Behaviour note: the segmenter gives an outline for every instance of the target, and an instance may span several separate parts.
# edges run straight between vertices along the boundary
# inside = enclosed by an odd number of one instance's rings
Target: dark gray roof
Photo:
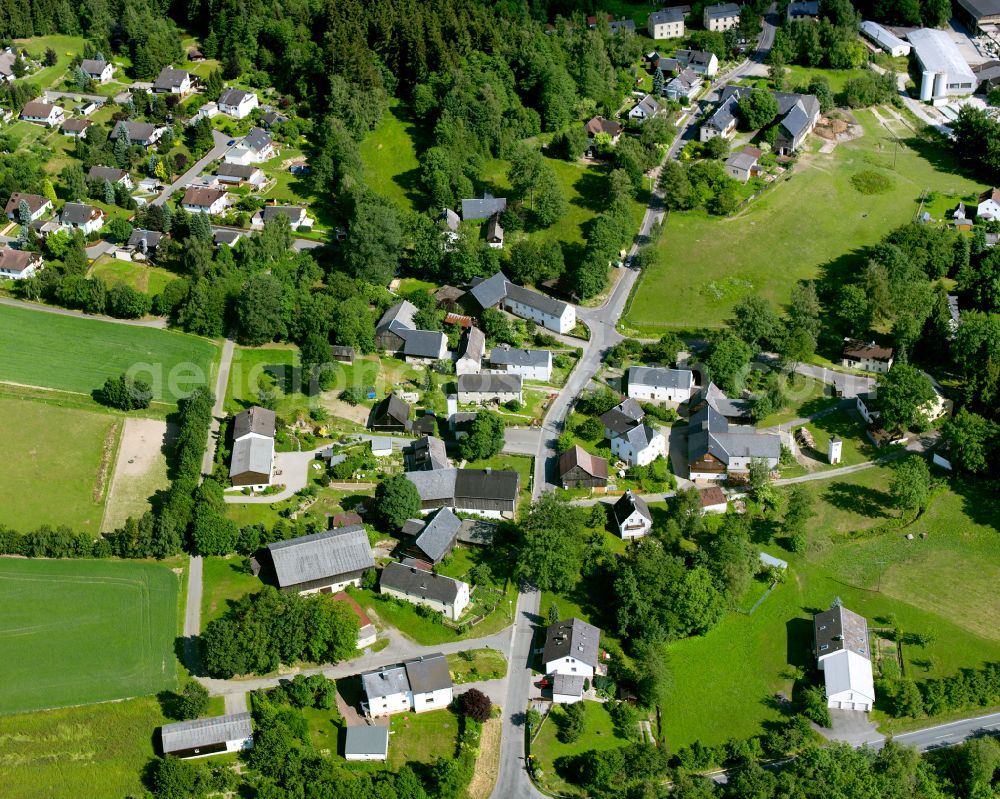
[[[1000,0],[958,0],[959,4],[971,14],[978,19],[983,17],[1000,15]]]
[[[729,156],[726,161],[726,166],[734,168],[745,172],[751,169],[758,161],[758,157],[754,153],[741,150]]]
[[[710,19],[728,17],[740,14],[740,6],[735,3],[722,3],[716,5],[706,6],[704,10],[705,15]]]
[[[648,20],[650,25],[679,22],[684,20],[685,14],[681,7],[670,7],[653,12],[649,15]]]
[[[414,484],[420,497],[423,502],[438,501],[453,501],[455,494],[456,477],[459,470],[451,468],[429,471],[405,472],[407,479]]]
[[[236,740],[243,741],[252,736],[252,726],[250,714],[245,712],[236,714],[194,720],[165,725],[160,728],[162,749],[164,753],[169,753],[199,748]]]
[[[750,403],[746,400],[729,398],[711,381],[708,386],[701,392],[697,401],[703,400],[717,412],[728,418],[748,418],[751,413]]]
[[[814,616],[814,632],[817,654],[820,656],[847,649],[871,660],[867,622],[865,618],[839,605]]]
[[[404,662],[410,686],[414,694],[431,692],[452,687],[452,682],[448,668],[446,657],[440,653],[434,653]]]
[[[417,312],[417,308],[407,300],[403,300],[387,309],[378,321],[376,328],[376,333],[382,333],[389,331],[399,334],[403,330],[410,330],[417,329],[413,318]]]
[[[179,88],[188,74],[186,71],[168,67],[164,67],[153,84],[155,88],[168,89]]]
[[[304,212],[304,208],[293,206],[265,206],[261,212],[261,218],[264,223],[281,216],[287,217],[290,222],[297,225]]]
[[[252,96],[253,92],[249,92],[236,88],[226,88],[221,94],[218,101],[219,105],[225,105],[238,106],[248,97]]]
[[[509,282],[502,272],[498,272],[487,279],[474,278],[469,292],[479,303],[482,308],[494,307],[505,299]]]
[[[513,283],[507,283],[507,297],[513,301],[532,308],[552,316],[561,317],[567,307],[567,303],[554,299],[548,296]]]
[[[566,621],[561,621],[549,626],[546,632],[546,640],[543,653],[543,664],[565,657],[572,657],[592,667],[596,667],[598,660],[600,629],[579,619],[574,618]]]
[[[61,219],[64,224],[77,225],[83,225],[92,219],[95,215],[100,213],[99,209],[86,204],[76,203],[66,203],[62,209]]]
[[[81,63],[82,70],[89,75],[100,75],[108,65],[108,62],[103,60],[89,59],[84,59]]]
[[[627,384],[676,389],[690,389],[694,384],[693,374],[690,370],[632,366],[627,373]]]
[[[276,413],[272,410],[258,406],[254,406],[239,413],[234,417],[233,430],[234,439],[238,439],[248,434],[253,433],[274,438],[275,433]]]
[[[499,374],[482,373],[459,375],[457,379],[459,392],[483,393],[515,393],[522,391],[522,379],[520,375],[503,373]]]
[[[270,126],[277,124],[282,124],[288,121],[289,117],[288,116],[275,111],[269,111],[264,114],[261,119],[263,124]]]
[[[608,23],[609,28],[612,33],[618,33],[622,31],[635,31],[636,27],[635,22],[630,19],[625,19],[623,20],[613,20]]]
[[[374,560],[366,531],[361,525],[355,525],[267,545],[274,563],[279,585],[284,587],[321,579],[349,574],[374,567]]]
[[[453,549],[461,523],[450,508],[445,507],[436,511],[433,516],[416,538],[415,544],[427,557],[432,563],[437,564]]]
[[[379,405],[375,415],[387,415],[400,423],[404,423],[409,419],[410,405],[395,394],[390,394]]]
[[[599,417],[602,424],[614,434],[620,435],[639,424],[645,418],[645,413],[635,399],[627,398],[622,402]]]
[[[403,354],[409,356],[427,358],[439,358],[447,346],[447,337],[439,331],[415,330],[398,331],[404,341]]]
[[[648,505],[642,497],[634,495],[630,489],[618,499],[613,506],[612,511],[614,518],[619,525],[629,518],[633,513],[637,511],[644,517],[651,522],[652,518]]]
[[[362,674],[361,679],[366,695],[370,699],[392,696],[401,693],[405,694],[411,690],[405,667],[401,665],[394,665]]]
[[[156,126],[149,123],[136,122],[125,120],[117,123],[114,127],[110,136],[113,140],[118,138],[120,129],[124,128],[127,138],[131,141],[139,142],[146,141],[152,138],[156,130]]]
[[[441,469],[450,468],[445,445],[442,439],[425,435],[413,442],[409,448],[409,466],[416,471]]]
[[[126,246],[139,248],[143,246],[148,250],[154,249],[158,246],[164,235],[161,231],[153,231],[136,228],[131,233]]]
[[[621,434],[621,437],[628,441],[630,445],[636,452],[640,452],[650,445],[650,444],[659,433],[649,425],[644,423],[640,423]]]
[[[781,453],[781,439],[778,434],[762,432],[751,426],[729,425],[725,416],[710,404],[706,405],[692,416],[689,423],[688,446],[689,461],[695,461],[710,453],[727,466],[731,457],[778,459]]]
[[[585,678],[581,675],[570,675],[558,673],[552,676],[552,689],[554,695],[579,697],[583,697]]]
[[[426,522],[422,519],[407,519],[404,523],[401,529],[401,534],[405,536],[415,536],[419,534],[422,529],[426,526]]]
[[[537,350],[514,348],[505,345],[492,348],[490,360],[493,364],[533,367],[542,367],[550,364],[552,355],[549,350]]]
[[[462,216],[463,220],[480,220],[489,218],[504,211],[506,207],[506,198],[495,198],[487,192],[482,198],[462,199]]]
[[[719,104],[706,123],[715,129],[724,130],[736,120],[738,102],[742,96],[749,93],[752,87],[727,85],[721,94]]]
[[[519,487],[519,476],[516,471],[485,469],[459,469],[456,476],[455,493],[457,504],[461,506],[461,499],[486,499],[512,501],[517,499]]]
[[[217,170],[217,175],[221,176],[236,177],[243,179],[249,179],[252,175],[261,170],[255,165],[249,164],[245,165],[241,164],[236,164],[223,162],[218,165]],[[299,218],[297,213],[294,220]]]
[[[231,246],[244,235],[243,231],[218,228],[213,228],[213,241],[216,246],[224,244]]]
[[[122,169],[105,166],[92,166],[88,172],[87,177],[87,181],[106,180],[115,183],[127,176],[128,172]]]
[[[248,148],[257,151],[263,150],[272,143],[272,137],[266,131],[259,127],[254,127],[249,132],[244,139],[243,145]]]
[[[369,725],[355,725],[346,727],[344,756],[357,755],[387,755],[389,740],[389,730],[387,726]]]
[[[453,604],[459,593],[460,581],[419,568],[391,561],[382,571],[380,582],[381,588],[394,590],[412,597],[440,602],[444,604]]]
[[[70,131],[79,132],[85,130],[93,124],[92,120],[77,118],[72,118],[70,119],[66,119],[62,124],[62,129],[65,131]]]

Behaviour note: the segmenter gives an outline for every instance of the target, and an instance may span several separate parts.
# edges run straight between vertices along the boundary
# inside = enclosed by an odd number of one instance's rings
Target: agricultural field
[[[100,278],[111,287],[118,283],[123,283],[150,296],[154,296],[162,292],[166,285],[178,276],[165,269],[152,265],[119,260],[109,256],[102,256],[94,262],[91,268],[90,275]]]
[[[2,305],[0,309],[0,349],[5,353],[0,362],[0,381],[56,389],[89,395],[102,386],[105,378],[135,368],[137,375],[151,380],[155,401],[173,404],[196,387],[210,382],[217,353],[217,346],[209,340],[182,333],[62,315]]]
[[[4,525],[26,532],[44,524],[65,525],[73,529],[95,533],[99,532],[121,432],[123,419],[112,414],[61,407],[32,399],[0,397],[0,438],[4,443],[4,457],[0,462],[0,508]],[[9,352],[5,350],[4,363]]]
[[[154,755],[153,738],[155,728],[166,722],[158,702],[153,696],[129,700],[24,714],[0,715],[0,739],[3,751],[0,755],[0,777],[5,795],[22,799],[114,799],[125,796],[137,796],[143,793],[141,778],[143,768]]]
[[[949,147],[910,136],[894,151],[894,142],[869,110],[853,113],[866,132],[862,138],[838,145],[829,153],[818,152],[818,143],[812,142],[800,157],[789,178],[777,184],[736,216],[723,219],[700,212],[671,212],[657,247],[658,260],[644,273],[624,320],[633,330],[657,336],[666,328],[701,329],[721,326],[736,301],[754,293],[780,305],[788,301],[793,283],[850,267],[860,249],[878,242],[889,230],[914,218],[922,192],[929,190],[952,196],[964,196],[979,190],[978,183],[964,176]],[[874,169],[890,178],[890,188],[882,194],[862,195],[851,185],[851,177],[859,171]],[[808,210],[808,235],[802,235],[803,209]],[[669,303],[669,313],[664,315],[664,302]]]
[[[177,625],[179,577],[163,565],[77,560],[29,560],[5,559],[0,562],[0,604],[4,609],[0,632],[5,644],[5,655],[0,661],[0,683],[6,687],[0,698],[0,713],[12,713],[147,695],[176,686],[177,666],[173,648]]]

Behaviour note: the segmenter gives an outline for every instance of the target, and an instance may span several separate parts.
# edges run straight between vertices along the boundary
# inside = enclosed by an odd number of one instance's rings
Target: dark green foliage
[[[727,332],[720,337],[713,343],[705,363],[708,368],[712,380],[728,395],[736,395],[741,389],[749,364],[752,354],[751,347],[740,338]]]
[[[502,417],[495,413],[483,410],[479,412],[470,425],[469,433],[460,443],[461,455],[463,459],[472,461],[488,459],[498,454],[504,447],[504,423]]]
[[[894,473],[890,486],[890,492],[895,502],[903,511],[912,510],[919,510],[926,507],[930,493],[931,481],[929,469],[925,460],[921,456],[914,454],[908,456],[894,466]]]
[[[152,400],[152,391],[148,382],[140,378],[134,378],[128,374],[124,373],[116,377],[107,378],[101,391],[101,400],[106,404],[124,411],[128,411],[147,408]]]
[[[763,128],[770,124],[775,118],[778,112],[777,102],[772,93],[766,90],[756,88],[739,99],[737,106],[739,113],[746,130],[755,130]]]
[[[396,475],[385,479],[379,484],[376,490],[376,505],[380,517],[386,526],[392,530],[399,530],[408,518],[419,517],[421,504],[419,495],[414,484],[403,475]]]
[[[109,315],[117,318],[134,319],[143,317],[149,312],[151,305],[150,298],[145,294],[124,283],[117,283],[108,291],[107,300],[107,308]]]
[[[191,679],[184,687],[178,696],[176,705],[177,717],[183,720],[196,719],[206,714],[209,704],[209,695],[207,689],[199,682]]]
[[[877,393],[880,410],[879,424],[887,430],[904,430],[924,424],[924,406],[935,398],[935,392],[929,378],[921,370],[907,364],[896,363],[888,373],[878,376]]]
[[[974,474],[984,473],[995,460],[996,455],[1000,450],[1000,425],[963,407],[951,418],[946,421],[942,431],[943,439],[947,444],[949,455],[954,465],[967,472]]]
[[[546,491],[533,503],[521,523],[523,541],[518,554],[517,573],[520,578],[530,582],[542,590],[563,592],[571,588],[578,578],[582,564],[582,541],[587,519],[583,509],[569,505],[568,501]]]
[[[562,706],[562,716],[558,719],[559,727],[557,736],[562,743],[574,743],[579,739],[584,730],[586,722],[586,703],[582,701]]]

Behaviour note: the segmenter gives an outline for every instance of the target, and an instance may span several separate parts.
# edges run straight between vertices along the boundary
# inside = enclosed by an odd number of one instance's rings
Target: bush
[[[582,734],[585,727],[586,711],[586,704],[582,701],[563,706],[563,715],[559,723],[558,739],[564,743],[572,743],[578,740]]]
[[[152,398],[152,390],[149,383],[141,379],[132,377],[124,373],[116,377],[107,378],[100,393],[101,401],[105,404],[123,411],[128,411],[148,408]]]
[[[893,180],[886,174],[872,170],[863,170],[854,174],[850,179],[852,186],[861,193],[867,195],[881,194],[891,189],[894,184]]]
[[[460,712],[465,716],[481,723],[486,721],[491,717],[492,711],[492,703],[488,696],[478,689],[473,688],[458,696],[458,704]]]

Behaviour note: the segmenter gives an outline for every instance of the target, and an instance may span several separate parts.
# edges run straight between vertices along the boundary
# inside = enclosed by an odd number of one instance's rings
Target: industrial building
[[[954,6],[956,17],[974,33],[979,33],[982,25],[1000,25],[1000,0],[956,0]]]
[[[921,101],[939,105],[947,104],[952,97],[973,94],[977,84],[977,79],[956,45],[945,31],[924,28],[910,32],[907,37],[914,49],[922,74],[919,97]]]
[[[865,20],[860,25],[860,33],[873,44],[893,57],[908,56],[911,50],[911,45],[904,41],[876,22]]]

